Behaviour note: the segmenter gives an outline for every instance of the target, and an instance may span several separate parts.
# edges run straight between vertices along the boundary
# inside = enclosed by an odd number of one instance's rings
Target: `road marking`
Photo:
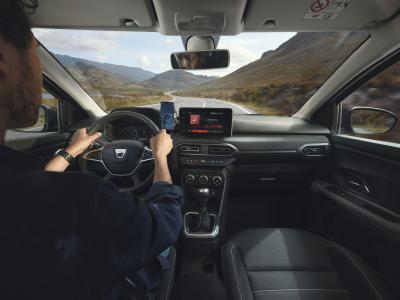
[[[253,114],[253,113],[247,110],[241,106],[237,104],[231,102],[215,99],[210,99],[208,100],[215,101],[225,103],[226,103],[235,107],[243,111],[248,114]]]
[[[214,101],[223,103],[228,106],[232,106],[246,113],[247,114],[253,114],[255,113],[248,110],[237,104],[230,102],[222,100],[216,99],[207,99],[205,100],[200,100],[203,102],[201,107],[204,108],[207,106],[207,101]],[[175,102],[178,100],[182,101],[182,103],[177,103],[177,106],[184,106],[185,104],[185,99],[186,101],[188,97],[175,96],[173,100],[172,100],[168,102]],[[159,103],[157,104],[144,105],[141,107],[154,107],[159,106]],[[196,99],[196,98],[191,97],[190,96],[191,100]],[[193,100],[196,101],[198,100]]]

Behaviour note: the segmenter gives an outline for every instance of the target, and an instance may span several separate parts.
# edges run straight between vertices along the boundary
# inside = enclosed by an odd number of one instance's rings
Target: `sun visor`
[[[394,15],[400,9],[400,2],[391,0],[305,0],[271,0],[267,1],[263,0],[253,0],[249,2],[245,22],[245,31],[310,31],[333,30],[348,30],[363,29],[377,22],[385,20]]]
[[[150,0],[112,0],[53,0],[39,0],[39,7],[36,12],[31,17],[31,21],[34,27],[74,28],[94,28],[115,29],[122,26],[127,26],[123,20],[129,20],[128,26],[132,27],[147,28],[155,26],[155,18],[151,2]]]

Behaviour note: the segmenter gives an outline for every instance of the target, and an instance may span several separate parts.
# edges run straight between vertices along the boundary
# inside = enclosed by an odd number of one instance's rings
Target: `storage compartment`
[[[312,164],[294,163],[292,164],[275,164],[241,165],[236,167],[233,188],[238,190],[245,188],[246,190],[257,189],[286,188],[290,186],[297,186],[304,185],[311,177]]]

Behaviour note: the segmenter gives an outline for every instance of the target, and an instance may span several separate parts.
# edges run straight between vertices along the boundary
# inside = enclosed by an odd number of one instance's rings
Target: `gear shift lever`
[[[210,193],[208,188],[201,188],[198,190],[199,204],[200,202],[199,218],[197,228],[198,231],[201,231],[210,232],[211,230],[210,216],[208,211],[207,204],[209,200],[209,197]]]

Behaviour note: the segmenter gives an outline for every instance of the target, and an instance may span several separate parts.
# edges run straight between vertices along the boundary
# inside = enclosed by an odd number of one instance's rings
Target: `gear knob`
[[[199,201],[201,206],[206,206],[209,199],[210,193],[209,189],[207,188],[200,188],[198,191],[198,195]]]

